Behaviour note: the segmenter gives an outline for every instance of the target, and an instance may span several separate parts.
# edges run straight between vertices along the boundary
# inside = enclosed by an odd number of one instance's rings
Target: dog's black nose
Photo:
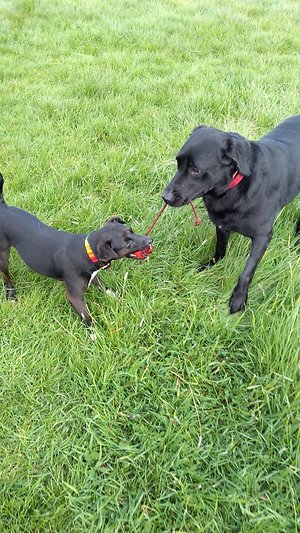
[[[153,238],[147,237],[147,244],[149,247],[151,243],[152,245],[153,240],[151,239]]]
[[[163,201],[167,204],[171,206],[174,200],[174,196],[172,192],[168,192],[166,188],[163,192],[162,197]]]

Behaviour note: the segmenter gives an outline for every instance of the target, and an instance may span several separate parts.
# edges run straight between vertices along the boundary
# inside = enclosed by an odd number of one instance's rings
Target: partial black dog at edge
[[[8,206],[3,199],[2,193],[4,180],[0,173],[0,267],[6,288],[6,297],[11,300],[16,299],[16,293],[11,281],[8,268],[10,247],[14,246],[26,264],[34,271],[42,275],[62,280],[66,288],[68,299],[78,315],[82,318],[87,326],[91,326],[92,320],[85,303],[84,294],[90,282],[101,288],[100,282],[96,275],[98,271],[108,267],[112,261],[130,256],[135,252],[147,248],[153,240],[149,237],[135,234],[119,217],[114,217],[103,227],[88,234],[75,234],[57,230],[45,224],[28,212],[13,206]]]
[[[203,198],[209,217],[216,227],[216,248],[214,258],[206,264],[200,266],[199,270],[213,265],[225,256],[227,244],[231,232],[236,232],[250,238],[252,242],[250,255],[231,297],[230,304],[230,312],[234,313],[244,309],[248,294],[248,289],[256,269],[272,237],[273,225],[279,211],[300,192],[300,114],[287,119],[257,141],[251,141],[236,133],[230,133],[206,126],[197,127],[177,155],[178,170],[173,178],[162,194],[163,200],[171,206],[180,207],[199,197]]]

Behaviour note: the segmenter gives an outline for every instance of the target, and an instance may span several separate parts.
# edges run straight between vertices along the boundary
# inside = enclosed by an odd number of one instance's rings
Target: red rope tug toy
[[[146,259],[151,254],[153,250],[153,246],[149,245],[146,249],[137,251],[137,252],[131,254],[131,257],[134,257],[135,259],[142,260]],[[145,233],[146,236],[148,236],[156,224],[158,220],[166,208],[168,204],[164,203],[163,204],[153,221]],[[197,227],[200,223],[200,218],[197,213],[196,209],[193,203],[194,202],[190,202],[191,207],[195,216],[195,224]]]

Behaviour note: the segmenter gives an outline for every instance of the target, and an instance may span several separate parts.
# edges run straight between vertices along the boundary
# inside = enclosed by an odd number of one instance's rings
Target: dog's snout
[[[153,241],[152,238],[148,237],[146,238],[147,246],[151,245]]]
[[[174,196],[173,192],[169,191],[166,188],[163,192],[162,197],[163,201],[167,204],[171,206],[174,200]]]
[[[163,192],[162,197],[162,198],[166,204],[171,205],[169,206],[174,207],[182,204],[183,200],[181,194],[175,190],[174,189],[169,192],[166,188]]]

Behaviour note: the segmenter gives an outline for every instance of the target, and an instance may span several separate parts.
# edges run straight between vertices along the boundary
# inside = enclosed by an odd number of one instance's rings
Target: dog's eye
[[[201,172],[202,171],[197,168],[198,167],[192,166],[191,169],[191,173],[195,175],[199,175]]]

